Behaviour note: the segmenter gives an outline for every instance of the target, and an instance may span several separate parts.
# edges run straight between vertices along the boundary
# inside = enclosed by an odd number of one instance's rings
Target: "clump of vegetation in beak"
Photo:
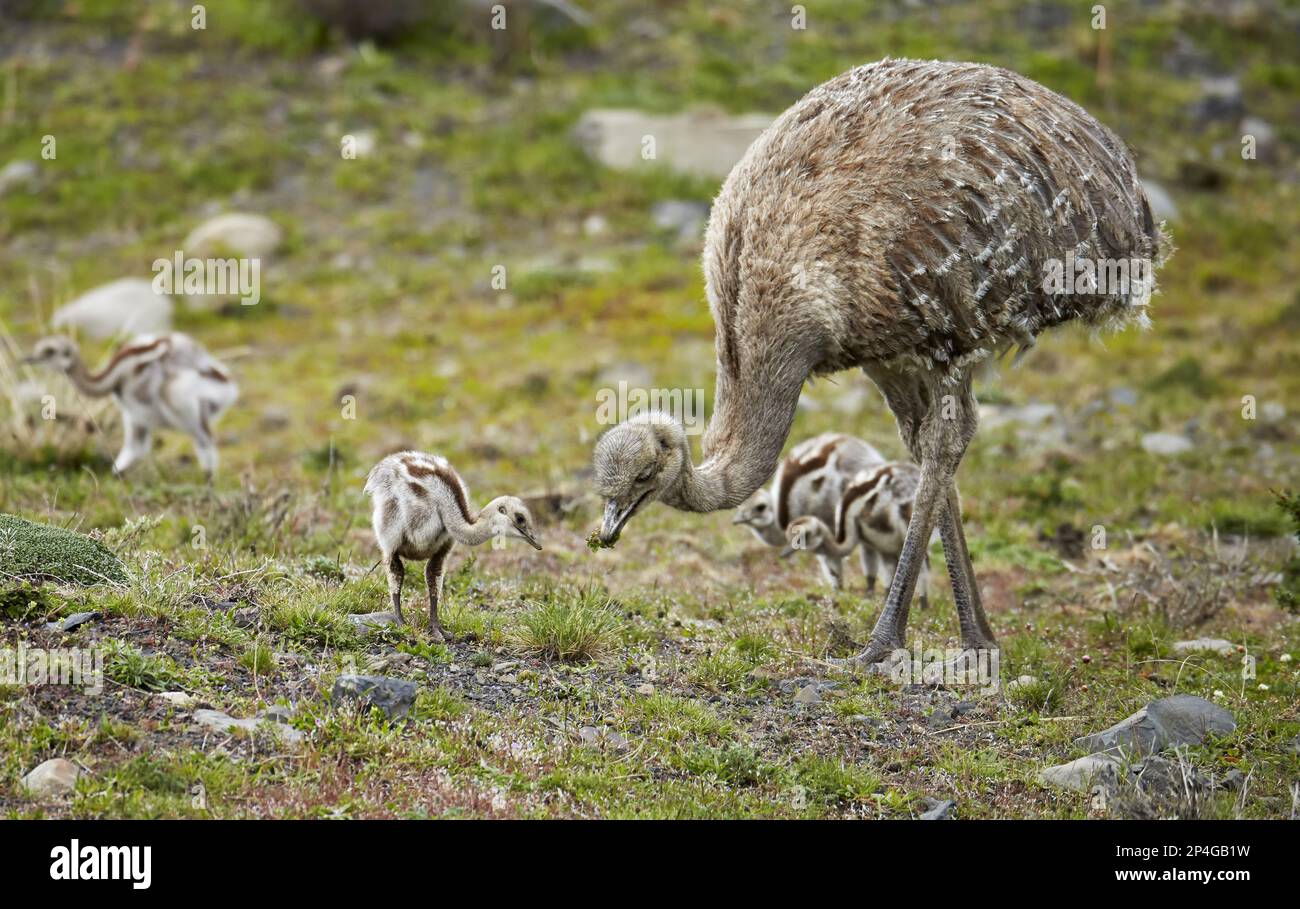
[[[587,546],[591,551],[595,552],[604,549],[613,549],[617,542],[619,537],[617,534],[613,540],[606,542],[601,538],[599,530],[593,530],[586,540]]]

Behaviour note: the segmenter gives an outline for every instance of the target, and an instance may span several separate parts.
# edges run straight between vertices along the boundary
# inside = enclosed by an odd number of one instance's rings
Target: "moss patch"
[[[85,585],[107,582],[124,583],[127,579],[125,568],[115,555],[98,542],[87,537],[55,527],[36,523],[11,515],[0,515],[0,555],[7,574],[22,578]]]

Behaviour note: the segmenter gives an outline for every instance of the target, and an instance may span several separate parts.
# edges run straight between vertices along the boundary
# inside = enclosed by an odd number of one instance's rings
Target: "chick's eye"
[[[504,505],[500,506],[499,507],[499,512],[502,514],[506,514],[506,509]]]
[[[637,482],[642,483],[647,482],[653,478],[655,472],[653,467],[650,467],[637,477]]]
[[[524,517],[521,515],[515,515],[515,521],[518,525],[522,526],[524,523]]]
[[[764,512],[767,508],[766,503],[757,505],[755,510],[759,512]]]

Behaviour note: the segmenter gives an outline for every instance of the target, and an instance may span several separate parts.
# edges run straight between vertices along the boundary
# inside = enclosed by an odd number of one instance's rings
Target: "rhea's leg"
[[[918,578],[917,585],[917,596],[919,600],[919,605],[922,610],[929,610],[929,592],[930,572],[931,568],[928,553],[924,559]]]
[[[876,551],[863,543],[860,553],[860,560],[866,581],[866,593],[872,594],[876,585],[880,556]]]
[[[960,519],[960,504],[955,483],[951,483],[946,498],[947,506],[941,519],[940,531],[957,609],[963,644],[966,649],[988,650],[997,649],[996,640],[984,611]]]
[[[915,591],[918,576],[925,558],[934,523],[949,476],[947,468],[932,461],[922,461],[921,478],[915,497],[912,517],[884,607],[864,650],[852,660],[862,666],[880,662],[897,650],[905,647],[905,632],[910,604]]]
[[[427,561],[425,568],[425,573],[428,592],[429,614],[429,625],[432,636],[440,640],[451,642],[454,638],[441,626],[438,614],[438,608],[441,597],[445,560],[452,547],[450,540]]]
[[[149,451],[151,444],[151,431],[148,425],[131,414],[129,410],[122,408],[123,428],[123,444],[113,464],[114,474],[122,474]]]
[[[835,591],[841,591],[843,583],[843,560],[834,556],[818,555],[817,559],[827,584]]]
[[[385,560],[387,569],[388,582],[392,607],[397,617],[397,624],[403,624],[403,618],[401,608],[401,597],[404,578],[404,566],[399,556],[395,553],[387,556]]]

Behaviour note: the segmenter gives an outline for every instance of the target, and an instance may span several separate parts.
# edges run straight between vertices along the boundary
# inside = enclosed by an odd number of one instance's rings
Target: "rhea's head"
[[[45,337],[36,343],[31,354],[23,358],[24,363],[52,368],[65,373],[71,370],[79,360],[79,349],[75,341],[65,336],[55,336]]]
[[[599,538],[606,546],[614,543],[630,518],[648,502],[660,498],[679,483],[689,455],[689,447],[685,430],[681,423],[666,414],[652,412],[632,418],[608,431],[597,442],[594,455],[594,476],[597,493],[606,501]]]
[[[531,513],[521,500],[512,496],[502,496],[495,499],[485,508],[494,537],[523,540],[539,551],[543,548],[535,531]]]
[[[787,557],[797,551],[819,552],[830,540],[830,531],[824,522],[813,516],[805,516],[796,519],[786,526],[787,545],[781,553],[782,557]]]
[[[762,530],[774,524],[776,519],[775,510],[770,492],[765,489],[760,488],[738,507],[733,517],[733,524],[748,526],[756,530]]]

